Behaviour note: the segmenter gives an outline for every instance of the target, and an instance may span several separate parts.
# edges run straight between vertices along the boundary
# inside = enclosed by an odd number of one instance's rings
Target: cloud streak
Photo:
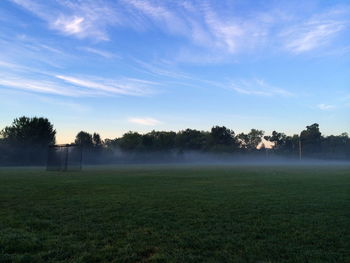
[[[334,105],[324,104],[319,104],[318,103],[317,108],[324,111],[335,109],[335,106]]]
[[[128,122],[140,125],[149,126],[155,126],[159,124],[161,124],[161,122],[160,121],[153,118],[145,117],[147,118],[130,118],[129,117]]]
[[[108,59],[115,58],[119,58],[119,56],[110,52],[94,48],[88,47],[82,47],[78,49],[94,54],[95,54]]]
[[[62,33],[62,34],[74,36],[81,38],[90,38],[101,41],[108,40],[107,28],[118,24],[120,15],[115,5],[107,1],[81,1],[77,2],[69,1],[59,1],[55,2],[47,1],[23,0],[11,0],[11,1],[33,13],[41,19],[47,22],[49,27]]]
[[[254,79],[252,80],[242,80],[231,83],[231,88],[238,93],[246,95],[263,96],[269,97],[273,96],[290,97],[294,97],[295,95],[291,92],[287,91],[287,90],[275,87],[267,83],[263,80],[259,79]]]
[[[347,19],[342,18],[342,15],[345,15],[343,11],[335,10],[337,11],[332,10],[332,11],[323,14],[317,15],[306,21],[293,26],[285,30],[281,35],[285,42],[285,46],[286,50],[290,51],[297,54],[302,53],[316,49],[325,46],[331,42],[339,33],[345,30],[348,23]]]
[[[66,86],[59,85],[59,84],[52,81],[46,80],[39,80],[28,78],[12,76],[14,77],[5,76],[0,77],[0,86],[17,89],[20,90],[24,90],[33,92],[38,93],[52,94],[57,95],[74,97],[83,96],[93,95],[93,94],[85,92],[79,89]]]
[[[83,26],[84,18],[82,17],[74,17],[76,16],[67,18],[62,17],[58,18],[54,23],[54,26],[61,29],[63,32],[70,35],[79,34],[84,30]]]
[[[303,26],[303,29],[297,28],[291,30],[290,32],[286,33],[287,37],[286,49],[291,51],[294,53],[300,53],[312,50],[320,47],[325,45],[330,42],[332,38],[336,36],[336,34],[344,29],[345,25],[342,23],[334,21],[324,21],[326,22],[318,21],[314,21],[316,22],[311,22]]]
[[[93,79],[86,77],[79,78],[65,75],[57,75],[53,76],[49,74],[43,75],[37,75],[28,77],[24,75],[12,73],[4,73],[0,75],[0,86],[7,88],[30,91],[29,92],[51,94],[70,97],[113,96],[119,95],[128,96],[149,96],[155,93],[155,91],[152,87],[158,85],[157,83],[139,79],[128,78],[115,80],[98,78]]]
[[[122,80],[100,79],[92,80],[88,77],[79,78],[70,76],[62,75],[56,75],[55,77],[68,83],[76,86],[94,90],[103,92],[109,94],[115,94],[137,96],[144,96],[152,94],[152,89],[150,88],[150,84],[146,83],[141,80],[133,79],[129,79],[122,81]]]
[[[278,45],[283,44],[285,50],[296,54],[306,52],[327,44],[346,28],[347,22],[345,18],[350,13],[345,9],[341,11],[337,9],[314,15],[289,13],[282,4],[275,6],[267,6],[263,9],[240,14],[228,1],[223,1],[219,4],[214,1],[196,1],[192,2],[184,1],[127,0],[113,1],[63,1],[51,2],[32,0],[10,0],[33,13],[48,23],[49,27],[65,35],[81,38],[89,38],[99,41],[110,40],[109,29],[114,27],[123,28],[130,28],[137,31],[141,31],[157,29],[168,35],[179,36],[189,40],[192,44],[227,54],[235,54],[263,47],[267,45]],[[104,55],[91,49],[92,53]]]

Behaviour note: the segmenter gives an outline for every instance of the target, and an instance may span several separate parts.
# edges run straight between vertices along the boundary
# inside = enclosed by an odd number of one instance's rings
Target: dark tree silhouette
[[[211,150],[215,151],[230,152],[234,151],[237,145],[236,142],[235,135],[234,131],[229,129],[224,126],[215,126],[211,128],[210,135],[210,146]]]
[[[261,143],[263,135],[264,135],[264,131],[255,129],[251,129],[251,131],[247,134],[242,133],[237,136],[239,139],[241,143],[241,147],[242,147],[250,151],[252,151],[256,150],[259,144]]]
[[[56,132],[52,125],[48,119],[35,117],[31,118],[23,116],[14,120],[11,126],[5,127],[1,132],[2,140],[1,145],[2,151],[1,155],[4,163],[12,164],[13,163],[24,165],[41,164],[45,162],[47,154],[47,146],[55,143],[55,138]]]
[[[86,149],[91,148],[92,148],[94,144],[93,142],[93,138],[91,134],[87,132],[81,131],[76,135],[75,143],[82,146],[82,147]]]
[[[283,133],[280,133],[276,131],[273,131],[271,136],[264,136],[264,139],[273,143],[274,144],[273,146],[276,150],[279,149],[280,149],[285,145],[287,136]]]
[[[56,132],[51,124],[48,119],[44,118],[38,118],[36,117],[30,118],[23,116],[14,120],[11,126],[5,127],[1,132],[2,137],[9,143],[12,145],[18,145],[25,146],[23,145],[38,146],[45,146],[55,143],[55,138]]]
[[[175,147],[175,143],[176,133],[174,132],[157,131],[153,131],[143,136],[143,144],[146,148],[148,144],[149,149],[156,151],[167,151],[172,149]]]
[[[100,148],[102,146],[103,142],[99,134],[97,133],[93,133],[92,137],[92,141],[95,148]]]
[[[122,162],[146,160],[153,161],[162,160],[167,161],[178,158],[184,158],[184,151],[193,151],[212,154],[225,153],[220,158],[230,155],[238,157],[242,154],[253,154],[254,158],[258,156],[264,156],[268,153],[264,148],[258,149],[264,134],[263,130],[252,129],[248,134],[242,133],[236,135],[232,130],[222,126],[213,126],[210,132],[187,129],[179,132],[167,131],[152,131],[143,135],[136,132],[128,132],[119,138],[102,140],[100,135],[96,132],[92,134],[82,131],[76,135],[75,143],[83,146],[84,163]],[[50,122],[45,118],[36,118],[21,117],[14,120],[12,125],[4,128],[0,133],[0,165],[21,165],[44,164],[46,159],[47,145],[55,143],[56,132]],[[289,157],[297,159],[299,154],[299,142],[301,142],[303,155],[306,159],[311,158],[346,160],[350,160],[350,139],[347,133],[339,135],[322,136],[318,124],[314,123],[297,135],[288,136],[274,130],[271,135],[263,137],[274,144],[268,156],[276,156]]]
[[[321,133],[319,129],[319,124],[315,123],[311,125],[306,127],[306,130],[303,130],[300,135],[300,138],[304,155],[311,155],[320,154],[321,148],[321,140],[322,138]]]
[[[136,132],[131,132],[131,131],[127,133],[126,133],[118,140],[118,144],[122,150],[130,151],[133,150],[140,150],[140,148],[142,144],[142,135]]]
[[[208,132],[204,132],[192,129],[186,129],[186,130],[178,132],[176,136],[176,147],[181,150],[191,150],[195,151],[196,150],[204,150],[208,142],[210,134]]]

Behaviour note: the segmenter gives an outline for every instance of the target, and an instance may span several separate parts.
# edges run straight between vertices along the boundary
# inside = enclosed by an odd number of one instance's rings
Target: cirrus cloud
[[[335,107],[334,105],[324,104],[318,104],[317,107],[318,109],[326,111],[327,110],[331,110],[335,108]]]
[[[128,118],[128,122],[140,125],[149,126],[155,126],[159,124],[161,124],[162,123],[158,120],[153,118],[145,117],[147,118]]]

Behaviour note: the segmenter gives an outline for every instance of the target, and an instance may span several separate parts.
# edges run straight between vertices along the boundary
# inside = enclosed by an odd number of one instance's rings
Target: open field
[[[89,169],[82,172],[62,173],[41,171],[37,169],[0,169],[0,262],[350,262],[350,166],[260,167],[195,167],[137,166],[139,167],[101,168]]]

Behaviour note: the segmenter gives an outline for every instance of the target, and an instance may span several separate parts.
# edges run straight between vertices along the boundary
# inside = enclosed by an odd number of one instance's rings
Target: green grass
[[[37,169],[0,169],[0,262],[350,262],[350,167],[182,167],[150,166],[91,169],[81,172],[61,173],[41,171]]]

